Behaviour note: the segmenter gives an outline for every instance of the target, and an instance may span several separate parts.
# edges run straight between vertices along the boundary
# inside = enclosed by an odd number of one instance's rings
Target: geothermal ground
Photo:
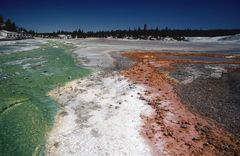
[[[175,42],[165,43],[154,41],[133,41],[102,39],[88,39],[84,40],[72,40],[64,41],[73,44],[76,48],[72,53],[80,62],[81,66],[91,68],[97,72],[90,76],[69,82],[65,86],[57,88],[49,92],[50,96],[60,104],[61,108],[56,118],[55,126],[48,136],[46,151],[46,155],[144,155],[240,155],[240,122],[239,115],[240,76],[239,71],[240,65],[239,45],[228,43],[181,43]]]

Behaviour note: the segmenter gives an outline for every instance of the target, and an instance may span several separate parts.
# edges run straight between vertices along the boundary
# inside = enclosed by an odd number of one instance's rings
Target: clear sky
[[[86,31],[93,30],[91,31],[114,29],[126,29],[141,26],[146,23],[150,27],[154,27],[159,26],[161,29],[167,26],[171,28],[192,28],[201,29],[224,28],[240,28],[240,0],[64,0],[1,0],[0,5],[0,14],[6,18],[10,18],[16,22],[20,26],[40,32],[48,32],[60,30],[73,30],[79,28],[83,29]]]

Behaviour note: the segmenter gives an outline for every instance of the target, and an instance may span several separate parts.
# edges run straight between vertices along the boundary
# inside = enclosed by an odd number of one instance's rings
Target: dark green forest
[[[205,37],[226,36],[231,35],[240,34],[240,29],[172,29],[167,27],[163,28],[162,29],[158,27],[154,28],[148,28],[147,24],[145,24],[141,27],[134,28],[130,28],[125,30],[118,30],[96,31],[87,31],[87,32],[81,29],[77,29],[73,31],[68,31],[60,30],[56,32],[46,33],[40,33],[36,32],[33,30],[27,30],[23,28],[17,26],[14,21],[10,20],[11,19],[4,20],[3,16],[0,16],[0,30],[3,29],[9,31],[20,32],[24,32],[36,37],[55,38],[57,38],[59,34],[68,35],[72,37],[73,38],[86,38],[90,37],[105,38],[109,37],[116,38],[129,38],[133,39],[154,40],[160,40],[166,37],[168,37],[172,38],[176,40],[185,40],[184,36],[185,37]]]

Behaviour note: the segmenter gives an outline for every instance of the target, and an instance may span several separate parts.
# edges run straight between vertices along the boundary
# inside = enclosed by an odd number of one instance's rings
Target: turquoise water
[[[91,73],[91,71],[87,69],[81,68],[76,65],[77,63],[67,51],[70,51],[72,47],[68,45],[50,42],[50,43],[42,45],[41,48],[29,51],[14,53],[13,54],[0,56],[0,156],[17,155],[17,156],[40,155],[44,155],[46,135],[53,125],[55,116],[58,110],[58,104],[53,100],[47,96],[48,92],[56,87],[64,84],[69,81],[85,76]],[[60,48],[54,48],[53,45],[57,44]]]

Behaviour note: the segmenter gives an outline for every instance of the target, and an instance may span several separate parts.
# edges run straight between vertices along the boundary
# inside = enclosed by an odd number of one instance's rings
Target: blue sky
[[[16,22],[20,26],[40,32],[48,32],[60,30],[73,30],[79,28],[83,29],[86,31],[93,30],[91,31],[114,29],[126,29],[141,26],[146,23],[150,27],[154,27],[158,26],[161,28],[167,27],[174,28],[211,29],[216,28],[240,28],[240,0],[101,0],[54,0],[1,0],[0,9],[0,14],[6,18],[10,18]]]

